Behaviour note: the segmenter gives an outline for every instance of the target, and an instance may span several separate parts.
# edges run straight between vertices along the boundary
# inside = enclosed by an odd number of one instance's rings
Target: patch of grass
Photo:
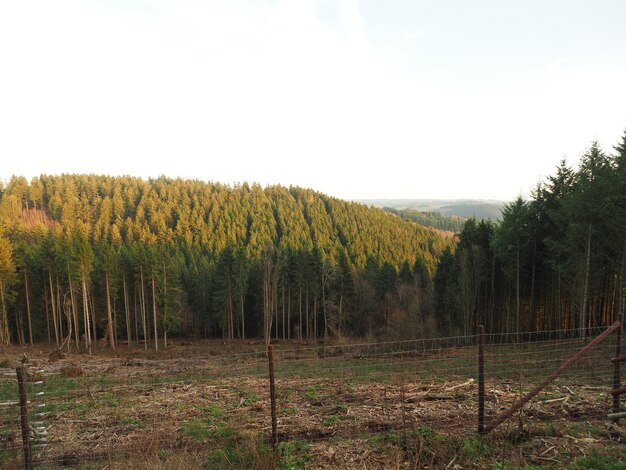
[[[435,433],[433,429],[429,426],[424,426],[415,430],[414,433],[418,436],[425,438],[433,437]]]
[[[296,407],[290,407],[288,408],[284,408],[286,409],[282,410],[282,414],[286,415],[288,416],[297,414],[299,411],[300,410]]]
[[[473,459],[487,455],[489,452],[489,448],[488,444],[484,438],[480,436],[476,435],[463,441],[462,451],[464,456],[470,459]]]
[[[183,422],[181,427],[182,433],[189,436],[198,442],[205,442],[211,437],[212,433],[210,426],[206,422],[202,421],[191,421],[187,422]]]
[[[312,458],[310,446],[307,442],[300,440],[294,440],[296,441],[283,442],[278,445],[278,454],[279,456],[276,468],[280,470],[299,470],[307,468],[308,464],[312,462]]]
[[[572,468],[583,470],[583,469],[606,470],[626,470],[626,460],[621,459],[617,462],[615,458],[603,454],[599,454],[595,449],[588,456],[577,459]]]
[[[348,410],[348,406],[345,404],[341,403],[339,404],[335,404],[332,408],[333,411],[335,412],[346,413]]]
[[[253,393],[240,387],[234,387],[235,392],[240,399],[240,404],[243,406],[249,405],[258,401],[258,397]]]
[[[224,413],[222,409],[219,405],[211,405],[205,408],[204,407],[204,412],[208,414],[209,416],[214,418],[218,418],[222,417]]]
[[[322,422],[324,426],[331,427],[335,425],[336,425],[339,420],[338,416],[332,415],[324,418]]]
[[[139,426],[141,423],[140,419],[134,418],[125,417],[124,419],[123,417],[120,423],[123,426]]]
[[[305,393],[307,397],[307,398],[315,400],[319,399],[321,395],[319,392],[321,391],[322,387],[322,385],[318,383],[315,384],[307,387]]]

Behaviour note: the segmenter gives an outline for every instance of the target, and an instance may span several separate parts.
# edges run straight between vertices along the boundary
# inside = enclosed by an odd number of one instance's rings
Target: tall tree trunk
[[[287,301],[287,339],[291,339],[291,289],[289,286],[288,290]]]
[[[153,275],[152,277],[152,290],[153,312],[154,335],[155,349],[157,352],[158,350],[158,340],[157,319],[156,296],[155,279]]]
[[[303,331],[303,326],[302,322],[303,318],[302,313],[302,288],[300,284],[299,287],[299,323],[298,334],[298,338],[301,342],[302,339]]]
[[[165,263],[163,263],[163,324],[164,344],[164,348],[167,348],[167,332],[168,328],[167,317],[167,281]]]
[[[317,340],[318,336],[318,299],[317,294],[315,294],[313,300],[313,336],[314,340]]]
[[[142,324],[144,345],[144,349],[147,350],[148,348],[148,343],[146,321],[146,313],[145,298],[145,294],[143,274],[143,267],[140,267],[140,287],[141,291],[140,302],[142,320]]]
[[[307,339],[311,339],[310,331],[310,327],[309,306],[309,294],[308,283],[305,289],[305,308],[306,330],[306,337]]]
[[[67,321],[73,321],[74,325],[74,334],[77,351],[79,349],[80,341],[80,335],[78,317],[78,312],[76,306],[77,302],[76,301],[73,287],[70,275],[68,275],[69,284],[70,288],[70,293],[71,307],[72,311],[70,317]],[[59,282],[57,277],[57,293],[58,291],[58,284]],[[87,341],[87,336],[85,333],[85,341]]]
[[[44,289],[44,297],[45,311],[46,325],[47,333],[48,345],[51,346],[51,336],[50,325],[49,302],[48,297],[47,286],[45,280],[45,276],[44,279],[44,283],[43,281]]]
[[[0,345],[4,346],[8,346],[10,343],[10,334],[8,324],[8,313],[7,311],[3,283],[0,278],[0,341]]]
[[[135,284],[133,291],[133,302],[134,300],[133,306],[135,334],[135,339],[137,343],[140,343],[140,337],[139,320],[141,306],[138,313],[138,288]]]
[[[52,279],[51,271],[49,271],[49,278],[50,292],[52,311],[52,317],[54,329],[56,347],[59,348],[61,345],[59,341],[58,323],[56,305],[53,286]]]
[[[516,264],[516,327],[517,335],[516,340],[518,344],[520,341],[520,241],[518,237],[517,241]]]
[[[22,318],[21,305],[17,305],[15,309],[16,331],[18,339],[18,343],[21,347],[24,343],[23,321]]]
[[[92,351],[91,339],[90,322],[89,308],[87,291],[86,280],[83,273],[81,281],[82,285],[83,310],[84,320],[85,339],[87,348],[90,355],[91,355]]]
[[[245,339],[245,325],[244,304],[244,296],[243,291],[240,295],[240,305],[241,325],[242,339]]]
[[[109,343],[111,350],[115,350],[116,348],[114,331],[113,330],[113,321],[111,307],[110,294],[109,275],[108,271],[105,271],[105,281],[106,293],[107,313],[108,327]]]
[[[97,337],[96,322],[95,311],[96,313],[95,305],[93,292],[88,289],[88,300],[90,307],[91,322],[92,332],[92,344],[95,345],[97,344]]]
[[[132,338],[131,325],[129,305],[127,287],[125,277],[125,272],[122,270],[123,289],[125,316],[126,329],[127,343],[129,347],[132,347]]]
[[[588,292],[589,278],[590,272],[591,244],[591,237],[592,225],[590,222],[588,230],[588,234],[586,254],[586,260],[585,275],[583,291],[583,299],[582,303],[580,317],[581,335],[583,342],[586,338],[587,322],[587,314]]]
[[[25,288],[25,292],[27,312],[27,318],[29,334],[29,340],[30,346],[33,346],[33,336],[32,329],[31,314],[29,297],[28,278],[26,271],[24,272]]]

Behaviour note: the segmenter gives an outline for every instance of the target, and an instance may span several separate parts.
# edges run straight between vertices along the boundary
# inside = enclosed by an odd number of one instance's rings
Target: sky
[[[228,183],[246,182],[303,186],[342,198],[468,198],[509,200],[526,195],[564,159],[574,166],[594,139],[610,153],[626,129],[626,3],[622,0],[429,1],[421,0],[54,0],[0,1],[0,180],[7,181],[13,174],[31,177],[42,174],[85,173],[155,177],[162,175]]]

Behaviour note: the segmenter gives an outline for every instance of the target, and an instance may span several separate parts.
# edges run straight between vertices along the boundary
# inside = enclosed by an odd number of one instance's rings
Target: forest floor
[[[386,362],[379,358],[306,356],[310,344],[283,343],[276,346],[280,351],[276,385],[279,444],[275,453],[270,445],[271,421],[267,364],[262,342],[174,341],[167,349],[156,352],[131,349],[54,357],[45,347],[25,348],[12,347],[0,354],[0,468],[16,468],[22,460],[14,366],[26,360],[32,422],[46,430],[46,439],[36,441],[32,451],[43,468],[332,468],[493,468],[626,468],[626,419],[617,425],[605,419],[610,407],[609,385],[581,378],[558,381],[543,391],[515,416],[486,436],[476,434],[477,386],[471,375],[456,374],[449,365],[467,364],[468,357],[463,351],[446,353],[446,363],[426,359],[412,360],[404,366],[396,360]],[[519,398],[534,382],[520,386],[514,379],[488,379],[486,386],[486,416],[495,416]],[[434,366],[426,374],[415,374],[415,369],[428,361]]]

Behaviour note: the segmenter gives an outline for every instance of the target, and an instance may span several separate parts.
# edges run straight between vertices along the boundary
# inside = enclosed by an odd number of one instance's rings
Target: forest
[[[626,132],[612,153],[605,153],[595,141],[580,157],[576,168],[571,168],[562,160],[553,174],[534,186],[528,201],[520,197],[506,205],[499,223],[469,219],[459,235],[456,249],[448,248],[439,260],[434,279],[435,309],[439,323],[445,331],[471,335],[482,323],[489,332],[530,332],[542,330],[575,330],[583,338],[590,329],[611,324],[616,313],[623,310],[625,292],[626,258]]]
[[[432,311],[429,305],[419,305],[419,289],[430,284],[438,259],[453,242],[434,231],[357,203],[344,202],[304,188],[242,184],[234,186],[162,177],[145,181],[139,178],[86,175],[39,176],[29,181],[16,175],[2,188],[0,203],[0,343],[26,344],[45,340],[58,347],[88,350],[106,344],[114,349],[117,342],[158,348],[174,335],[229,338],[257,337],[311,340],[330,336],[377,334],[397,328],[403,335],[407,323],[422,329],[422,312]]]
[[[0,344],[48,342],[54,347],[90,351],[106,345],[113,349],[118,345],[159,349],[174,336],[316,340],[349,336],[406,339],[439,335],[470,335],[483,323],[489,332],[518,332],[577,329],[583,337],[589,329],[610,323],[624,304],[626,267],[626,133],[611,153],[605,153],[595,141],[581,156],[575,169],[562,162],[551,176],[538,183],[527,200],[520,197],[505,206],[501,221],[468,219],[454,238],[382,210],[333,198],[309,189],[243,183],[233,186],[194,180],[77,175],[39,176],[30,180],[16,175],[0,186]]]

